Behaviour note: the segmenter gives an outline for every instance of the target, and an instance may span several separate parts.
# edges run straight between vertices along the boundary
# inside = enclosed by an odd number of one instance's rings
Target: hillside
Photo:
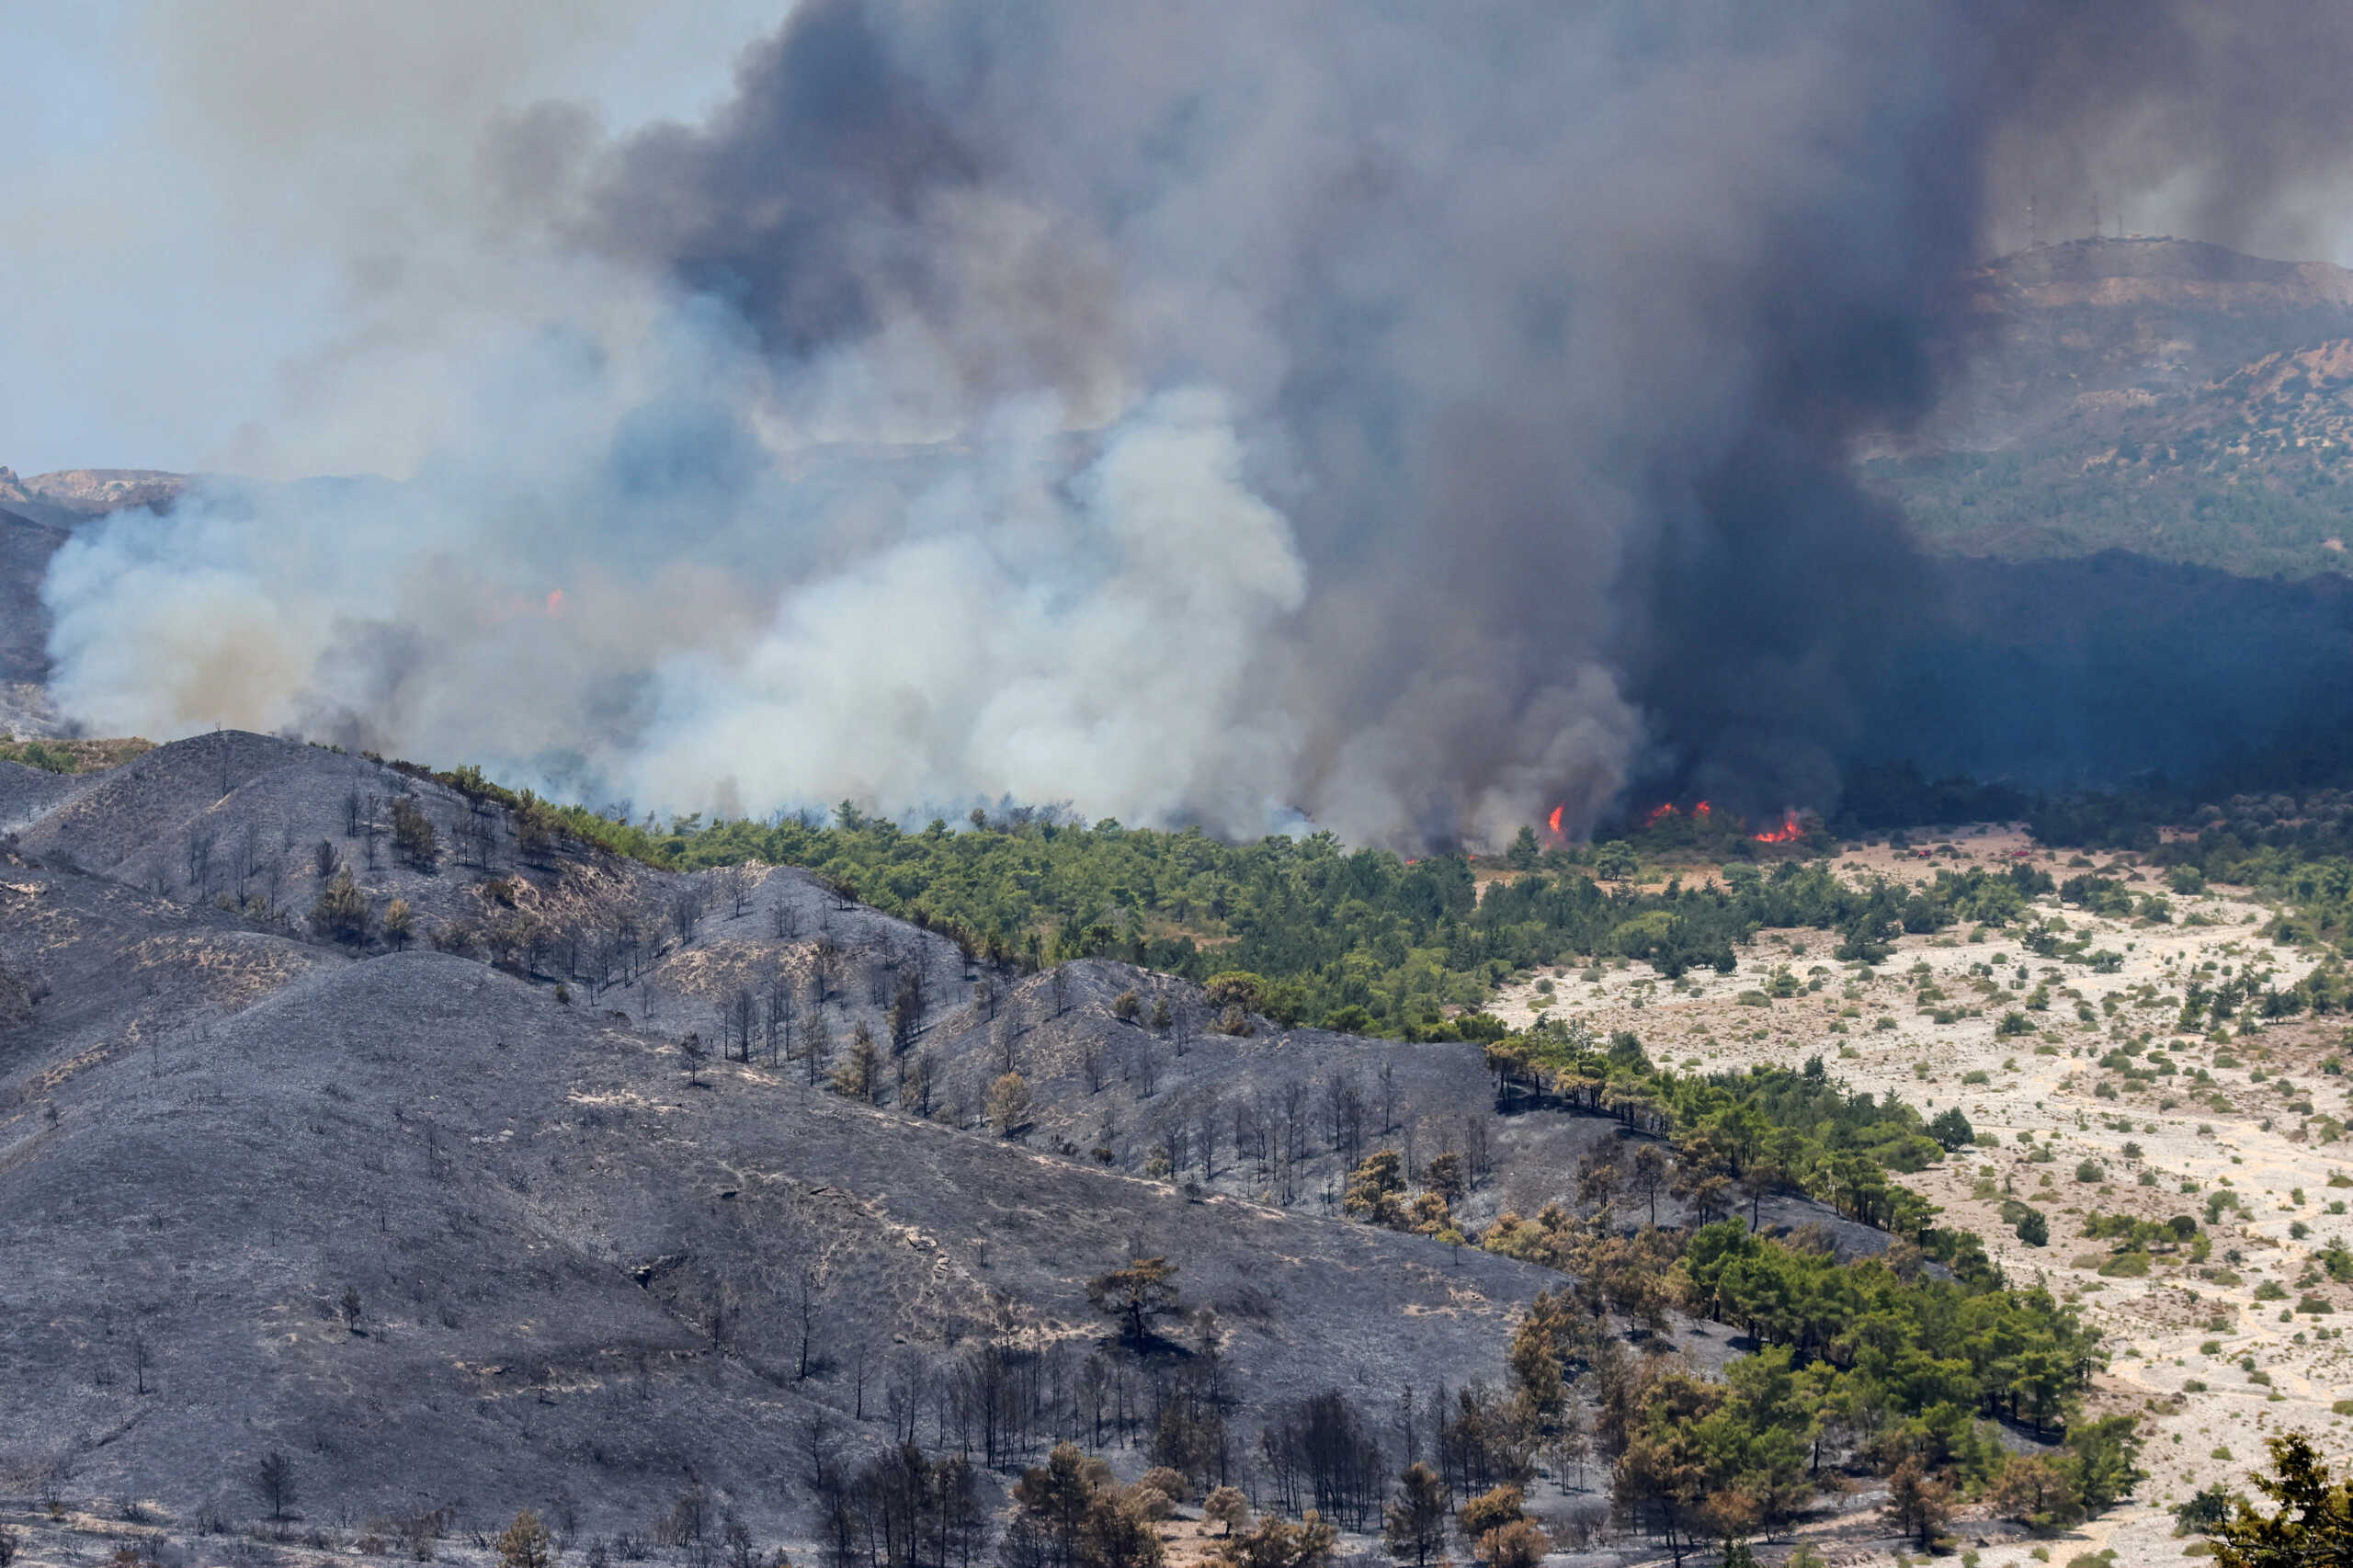
[[[1168,1465],[1188,1495],[1230,1480],[1269,1514],[1324,1506],[1367,1550],[1400,1471],[1427,1454],[1459,1501],[1512,1481],[1552,1541],[1626,1564],[1681,1542],[1690,1499],[1836,1547],[1877,1542],[1890,1468],[1909,1444],[1942,1443],[1986,1530],[2015,1538],[2017,1475],[2053,1477],[2079,1516],[2130,1495],[2134,1426],[2075,1306],[2008,1281],[1896,1176],[1936,1172],[1976,1145],[1968,1119],[1851,1089],[1799,1043],[1738,1075],[1651,1060],[1637,1032],[1688,1049],[1645,1017],[1603,1034],[1547,1012],[1573,954],[1557,955],[1519,1029],[1471,1018],[1490,1040],[1373,1040],[1277,1023],[1259,978],[1222,971],[1204,984],[1097,956],[1038,965],[913,902],[908,924],[858,903],[839,877],[743,859],[695,862],[622,824],[561,813],[481,779],[230,732],[171,744],[77,776],[0,764],[0,1194],[23,1265],[0,1278],[0,1496],[53,1498],[25,1561],[62,1568],[120,1521],[165,1556],[227,1530],[265,1550],[483,1557],[495,1523],[532,1505],[599,1555],[709,1567],[714,1539],[843,1555],[890,1521],[904,1467],[969,1460],[965,1517],[1016,1541],[1011,1481],[1062,1439],[1093,1449],[1121,1482]],[[1486,888],[1455,940],[1537,908],[1644,913],[1584,926],[1577,983],[1603,988],[1645,954],[1661,980],[1619,986],[1629,1009],[1750,985],[1812,990],[1750,941],[1768,915],[1873,949],[1894,894],[1790,861],[1619,902],[1567,860]],[[1927,933],[2022,918],[2049,883],[1995,869],[1910,895],[1898,924]],[[984,859],[1067,836],[1125,853],[1128,830],[1030,819],[949,835]],[[1749,956],[1678,957],[1677,926],[1731,933]],[[1692,1401],[1734,1440],[1659,1469],[1689,1437]],[[847,809],[833,834],[873,846],[903,835]],[[1207,1544],[1190,1519],[1154,1526],[1190,1562]],[[1884,1356],[1944,1368],[1928,1384],[1882,1375]],[[297,1476],[299,1539],[267,1475]],[[1135,834],[1186,857],[1194,835]]]
[[[126,508],[168,503],[185,493],[192,476],[160,471],[117,469],[87,469],[59,471],[21,479],[13,470],[0,465],[0,506],[51,521],[58,512],[79,517],[94,517]]]
[[[2270,262],[2195,241],[2136,238],[2084,240],[2048,245],[1995,260],[1964,280],[1964,335],[1957,344],[1964,372],[1930,426],[1937,440],[1950,447],[2005,447],[2029,442],[2081,415],[2137,406],[2158,393],[2195,390],[2264,355],[2353,334],[2353,273],[2324,263]]]
[[[249,1509],[249,1471],[266,1449],[295,1457],[313,1511],[386,1515],[451,1504],[483,1519],[565,1495],[597,1529],[645,1528],[691,1475],[771,1528],[806,1528],[790,1454],[820,1412],[854,1449],[885,1441],[892,1411],[952,1430],[955,1390],[1010,1356],[1029,1388],[1068,1389],[1091,1361],[1131,1384],[1121,1404],[1140,1420],[1143,1388],[1182,1369],[1201,1329],[1172,1323],[1166,1350],[1143,1359],[1116,1350],[1084,1287],[1132,1255],[1168,1255],[1188,1310],[1209,1308],[1237,1424],[1329,1386],[1379,1392],[1501,1377],[1509,1320],[1555,1274],[1468,1249],[1128,1174],[1146,1164],[1140,1127],[1108,1167],[938,1113],[927,1119],[811,1087],[791,1060],[688,1062],[682,1040],[718,1044],[722,1021],[697,984],[737,963],[831,970],[811,997],[840,1040],[880,1017],[868,971],[924,974],[945,1012],[967,1005],[975,976],[950,943],[840,901],[801,872],[687,878],[613,861],[576,845],[535,847],[523,864],[507,822],[432,871],[369,854],[347,801],[381,814],[398,795],[450,832],[478,816],[466,799],[364,759],[234,733],[165,745],[112,771],[72,778],[0,765],[0,823],[15,824],[0,881],[0,964],[47,994],[0,1042],[0,1199],[14,1225],[0,1340],[0,1490],[143,1496],[177,1514]],[[615,974],[558,993],[551,953],[491,966],[501,910],[628,911],[644,939]],[[314,902],[322,843],[382,908],[399,895],[448,950],[351,952],[272,916]],[[1023,1050],[1046,1081],[1080,1027],[1120,1028],[1094,998],[1115,976],[1084,973]],[[1425,1047],[1432,1092],[1489,1116],[1476,1046]],[[1072,1418],[1067,1395],[1020,1418],[1026,1453]],[[1042,999],[1042,976],[1007,991],[1014,1011]],[[942,1023],[943,1082],[962,1073]]]
[[[2347,498],[2341,488],[2353,330],[2353,273],[2324,264],[2269,262],[2188,241],[2083,240],[2000,259],[1969,280],[1967,335],[1949,348],[1963,372],[1924,429],[1901,448],[1868,454],[1864,472],[1907,509],[1925,544],[1940,552],[2016,561],[2075,557],[2113,549],[2248,575],[2303,576],[2345,570]]]
[[[2035,952],[2002,933],[1904,935],[1883,964],[1833,966],[1812,931],[1762,932],[1757,948],[1782,957],[1804,986],[1768,1000],[1739,976],[1668,988],[1640,969],[1551,971],[1512,987],[1496,1010],[1516,1022],[1540,1009],[1564,1010],[1598,1028],[1640,1028],[1655,1050],[1723,1064],[1778,1061],[1799,1050],[1830,1049],[1853,1085],[1962,1108],[1980,1136],[1972,1151],[1905,1180],[1982,1235],[2015,1281],[2032,1280],[2077,1301],[2119,1348],[2109,1396],[2146,1414],[2150,1478],[2134,1506],[2085,1528],[2086,1539],[2048,1546],[2054,1565],[2110,1547],[2121,1563],[2168,1562],[2185,1557],[2169,1509],[2216,1481],[2245,1490],[2270,1434],[2302,1428],[2337,1456],[2353,1445],[2353,1408],[2344,1402],[2353,1361],[2333,1324],[2353,1307],[2353,1228],[2343,1018],[2336,1013],[2200,1028],[2196,1017],[2233,971],[2283,987],[2340,960],[2325,947],[2264,940],[2256,926],[2277,913],[2251,890],[2168,879],[2163,863],[2125,853],[2092,859],[2037,845],[2017,831],[1978,826],[1906,848],[1849,846],[1841,869],[1919,886],[1974,865],[2040,864],[2075,896],[2047,895],[2083,950]],[[2290,800],[2268,793],[2228,802],[2235,835],[2286,814],[2320,827],[2344,810],[2343,796]],[[2205,1221],[2198,1244],[2139,1249],[2109,1228],[2122,1214],[2150,1229],[2181,1213]],[[2049,1240],[2038,1244],[2015,1229],[2021,1201],[2047,1211]],[[2025,1568],[2033,1561],[2015,1545],[1986,1562]]]
[[[77,522],[124,508],[169,503],[186,491],[189,476],[140,470],[74,470],[20,478],[13,470],[0,466],[0,736],[52,736],[64,731],[47,697],[49,612],[40,595],[49,561]]]
[[[40,586],[50,558],[67,537],[65,531],[9,509],[0,501],[0,731],[20,733],[49,733],[51,728],[44,688],[48,674],[47,638],[50,616],[40,597]]]

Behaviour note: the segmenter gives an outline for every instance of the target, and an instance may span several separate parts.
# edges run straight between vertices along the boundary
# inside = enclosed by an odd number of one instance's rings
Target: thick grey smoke
[[[453,376],[467,398],[439,449],[405,481],[212,488],[165,517],[123,517],[63,551],[50,580],[61,703],[94,726],[170,733],[221,722],[300,729],[676,810],[757,811],[847,796],[895,813],[1012,796],[1245,834],[1306,819],[1362,841],[1495,843],[1560,801],[1581,828],[1639,774],[1758,809],[1829,801],[1857,683],[1925,605],[1904,530],[1847,480],[1849,444],[1923,413],[1937,386],[1949,284],[2026,189],[2102,180],[2238,230],[2311,200],[2342,147],[2353,22],[2308,5],[2040,4],[1947,0],[1408,5],[810,0],[742,63],[736,99],[707,122],[607,139],[561,104],[513,114],[474,155],[475,225],[560,290]]]

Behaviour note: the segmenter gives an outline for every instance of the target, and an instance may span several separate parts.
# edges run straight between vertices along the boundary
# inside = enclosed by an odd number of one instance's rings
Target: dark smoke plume
[[[1377,3],[811,0],[742,64],[737,98],[710,121],[598,144],[576,116],[526,115],[485,158],[494,189],[531,192],[530,242],[584,259],[654,310],[556,323],[526,362],[484,368],[484,432],[394,488],[222,494],[163,520],[129,519],[62,557],[52,585],[63,700],[96,722],[166,730],[222,719],[301,725],[425,753],[483,757],[651,805],[740,811],[851,795],[894,813],[1015,795],[1245,834],[1306,819],[1361,840],[1494,843],[1564,801],[1570,827],[1590,824],[1636,776],[1757,812],[1829,801],[1873,672],[1936,608],[1903,525],[1849,479],[1850,448],[1928,409],[1955,342],[1951,284],[2034,194],[2166,199],[2224,242],[2304,222],[2345,148],[2353,17],[2311,5],[1851,0],[1430,6]]]

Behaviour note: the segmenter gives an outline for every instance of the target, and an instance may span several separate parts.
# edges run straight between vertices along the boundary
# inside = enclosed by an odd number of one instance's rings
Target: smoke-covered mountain
[[[2353,532],[2341,480],[2353,409],[2353,273],[2321,264],[2274,263],[2190,242],[2127,240],[2068,243],[2004,258],[1967,276],[1972,328],[1953,347],[1971,356],[1956,389],[1904,449],[1863,458],[1863,471],[1903,506],[1935,558],[1924,568],[1921,617],[1886,642],[1859,696],[1841,760],[1894,761],[2050,787],[2210,773],[2236,756],[2289,746],[2325,759],[2353,712],[2339,698],[2353,649],[2353,614],[2325,582],[2304,587],[2243,579],[2341,574]],[[40,588],[51,557],[85,518],[63,509],[63,496],[94,508],[132,477],[160,494],[172,475],[49,475],[17,486],[28,498],[0,509],[0,726],[36,735],[58,727],[43,694],[50,619]],[[781,492],[817,514],[908,505],[967,472],[957,450],[920,445],[827,447],[799,455]],[[575,584],[566,600],[532,606],[539,630],[600,610],[600,598]],[[338,507],[369,487],[323,483],[303,492]]]
[[[1916,439],[1922,446],[2000,449],[2029,444],[2085,421],[2143,407],[2169,394],[2191,393],[2263,356],[2353,335],[2353,272],[2325,263],[2268,261],[2198,241],[2137,238],[2075,240],[2004,256],[1967,277],[1961,350],[1963,369]]]
[[[1969,277],[1978,324],[1968,342],[1976,357],[1954,396],[1904,453],[1864,459],[1865,472],[1901,500],[1931,551],[1920,621],[1885,644],[1840,756],[2059,787],[2166,774],[2196,778],[2246,755],[2290,747],[2325,765],[2353,714],[2341,699],[2353,646],[2353,611],[2331,587],[2353,532],[2338,479],[2353,418],[2353,274],[2317,264],[2270,263],[2183,241],[2078,242],[2006,258]],[[85,520],[35,499],[0,509],[0,726],[36,735],[58,727],[44,693],[50,618],[40,587],[51,555]],[[819,511],[904,502],[949,481],[959,455],[928,446],[814,450],[794,464],[790,492]],[[44,478],[20,486],[28,494],[105,494]],[[2245,579],[2324,576],[2310,587]],[[574,589],[572,611],[593,613],[596,601]]]
[[[426,196],[358,176],[397,210],[322,202],[318,257],[349,273],[347,332],[288,383],[323,392],[288,418],[353,450],[383,421],[404,483],[202,487],[162,520],[119,511],[62,548],[48,584],[58,702],[94,730],[167,737],[225,723],[483,764],[592,799],[732,813],[854,798],[896,815],[1065,797],[1086,812],[1248,835],[1311,821],[1360,843],[1498,845],[1558,805],[1572,830],[1596,821],[1638,772],[1763,813],[1832,797],[1882,651],[1932,611],[1936,588],[1895,507],[1854,482],[1853,449],[1913,430],[1949,390],[1961,271],[1998,244],[2020,189],[2116,180],[2215,240],[2305,234],[2341,170],[2353,21],[2311,5],[1865,3],[1485,6],[1470,14],[1323,1],[1269,8],[811,0],[741,57],[733,93],[689,122],[608,124],[577,103],[512,103],[461,146],[405,119],[376,168],[433,167]],[[234,78],[202,105],[231,160],[283,148],[263,82]],[[379,387],[363,367],[405,345],[430,345],[420,377]],[[835,465],[835,454],[912,451],[925,460]],[[412,267],[414,233],[447,243]]]
[[[1936,414],[1910,441],[1866,460],[1866,472],[1911,518],[1925,546],[1938,552],[2010,561],[2078,557],[2113,549],[2243,575],[2299,577],[2344,570],[2352,496],[2343,486],[2353,382],[2353,272],[2323,264],[2271,262],[2188,241],[2127,239],[2070,242],[2001,259],[1972,278],[1964,372]]]

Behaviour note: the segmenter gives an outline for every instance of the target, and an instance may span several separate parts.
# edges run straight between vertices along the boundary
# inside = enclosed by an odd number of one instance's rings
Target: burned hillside
[[[1178,1370],[1208,1369],[1236,1426],[1328,1386],[1386,1392],[1499,1378],[1510,1323],[1549,1272],[1438,1242],[1148,1179],[984,1130],[879,1108],[810,1082],[804,1062],[765,1049],[765,1012],[745,1061],[710,988],[753,947],[792,970],[836,970],[801,993],[805,1028],[826,1017],[845,1055],[859,1028],[884,1029],[861,965],[925,976],[946,1017],[971,1008],[973,980],[953,944],[853,906],[798,872],[736,879],[660,874],[567,843],[522,852],[504,813],[472,865],[369,849],[350,798],[430,814],[440,844],[473,832],[462,793],[320,749],[229,734],[168,745],[111,773],[20,791],[0,915],[0,964],[47,991],[0,1040],[6,1075],[0,1180],[25,1267],[6,1286],[10,1415],[0,1446],[15,1484],[152,1496],[179,1510],[244,1507],[245,1473],[267,1449],[293,1455],[318,1506],[389,1513],[457,1500],[492,1512],[567,1493],[610,1529],[658,1512],[690,1474],[749,1516],[798,1519],[809,1498],[788,1457],[813,1417],[854,1448],[920,1419],[927,1440],[966,1437],[1003,1461],[1063,1435],[1082,1403],[1138,1442]],[[1144,1356],[1122,1352],[1086,1284],[1139,1256],[1174,1262],[1180,1308]],[[372,918],[364,943],[313,931],[305,915],[348,877]],[[642,929],[633,942],[561,926],[597,914]],[[381,915],[396,898],[415,912],[407,939],[388,941]],[[558,928],[544,940],[499,929],[529,916]]]

